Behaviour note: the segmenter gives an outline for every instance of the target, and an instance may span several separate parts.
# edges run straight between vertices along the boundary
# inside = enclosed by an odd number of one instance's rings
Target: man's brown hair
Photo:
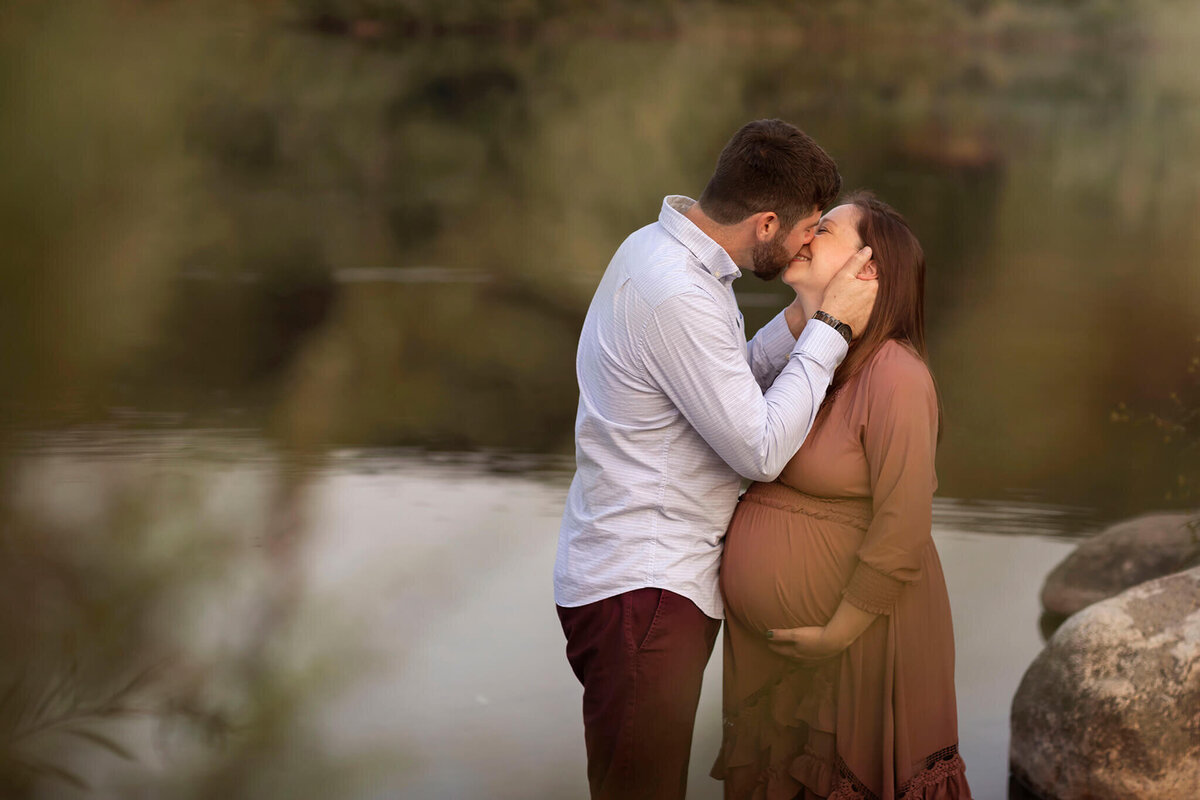
[[[770,211],[777,213],[784,231],[788,231],[802,218],[829,205],[837,196],[841,186],[841,177],[833,160],[813,139],[791,124],[778,119],[752,121],[737,131],[721,152],[715,171],[699,199],[699,205],[708,217],[721,224],[737,224],[753,214]]]

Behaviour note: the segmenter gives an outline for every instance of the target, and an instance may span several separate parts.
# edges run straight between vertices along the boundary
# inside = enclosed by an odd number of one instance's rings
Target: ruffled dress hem
[[[722,746],[710,774],[718,780],[729,780],[731,771],[756,767],[753,787],[745,797],[754,800],[884,800],[857,777],[836,752],[836,685],[829,675],[833,663],[818,666],[798,665],[790,667],[779,681],[764,687],[746,700],[735,718],[726,720]],[[922,769],[887,796],[899,800],[971,800],[963,762],[956,743],[926,757]]]

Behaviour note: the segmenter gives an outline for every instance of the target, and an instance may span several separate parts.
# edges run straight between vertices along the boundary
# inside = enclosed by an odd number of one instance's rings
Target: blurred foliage
[[[1194,507],[1200,499],[1200,335],[1194,338],[1196,349],[1186,367],[1183,385],[1170,393],[1155,409],[1131,408],[1124,402],[1119,402],[1110,415],[1112,422],[1131,426],[1140,432],[1142,438],[1161,446],[1152,448],[1149,455],[1158,463],[1157,469],[1141,463],[1136,465],[1140,469],[1157,473],[1165,472],[1172,477],[1163,492],[1162,500],[1172,505]]]
[[[290,8],[300,20],[321,30],[369,39],[402,36],[431,36],[461,33],[516,36],[567,30],[609,33],[672,33],[712,27],[838,25],[859,27],[886,35],[917,29],[1009,36],[1049,31],[1060,35],[1064,30],[1124,39],[1137,32],[1127,27],[1147,11],[1171,5],[1171,0],[1142,0],[1138,4],[1111,0],[849,0],[822,2],[818,0],[608,0],[602,4],[581,0],[290,0]]]
[[[84,487],[79,482],[81,469],[66,469],[50,457],[37,466],[9,470],[0,528],[0,581],[6,601],[0,605],[0,782],[5,797],[33,797],[37,778],[55,778],[80,788],[88,785],[66,757],[81,740],[125,759],[135,760],[119,726],[128,720],[190,720],[209,736],[221,737],[231,728],[226,710],[206,704],[178,681],[196,676],[196,668],[173,636],[185,628],[183,597],[220,577],[238,543],[194,517],[196,485],[176,476],[157,481],[130,481],[128,474]],[[47,510],[37,496],[72,478],[76,489],[60,499],[74,501],[61,511]]]
[[[10,86],[0,136],[8,264],[0,269],[4,419],[15,429],[137,421],[140,415],[168,413],[181,424],[264,429],[283,447],[319,453],[333,446],[403,446],[569,453],[576,400],[574,342],[593,287],[617,242],[654,217],[665,193],[698,194],[724,139],[749,117],[782,116],[802,124],[840,160],[848,187],[870,186],[909,215],[930,256],[930,346],[946,400],[948,429],[940,461],[943,492],[988,497],[1013,489],[1084,502],[1138,503],[1154,478],[1128,475],[1128,456],[1103,423],[1111,398],[1166,393],[1174,342],[1196,326],[1194,165],[1199,164],[1200,89],[1187,47],[1121,48],[1079,39],[1072,24],[1019,42],[929,38],[863,46],[859,27],[702,28],[666,39],[582,36],[487,41],[455,36],[382,45],[304,34],[281,24],[291,5],[119,4],[122,15],[48,10],[9,28],[3,56]],[[751,330],[786,300],[784,288],[738,282]],[[1172,11],[1175,30],[1200,31],[1200,18]],[[1159,35],[1167,23],[1147,12],[1138,25]],[[1019,320],[1058,319],[1056,334]]]
[[[57,796],[64,787],[104,789],[104,796],[159,796],[185,799],[338,796],[396,763],[403,753],[365,754],[342,763],[328,755],[307,720],[328,694],[368,666],[337,631],[324,632],[320,651],[292,640],[312,635],[312,611],[304,607],[296,552],[303,546],[305,482],[297,471],[252,452],[243,452],[260,466],[228,468],[194,457],[196,445],[220,448],[227,458],[245,446],[176,437],[142,440],[135,451],[90,452],[67,440],[8,464],[0,510],[0,796],[11,799]]]
[[[322,632],[322,658],[297,661],[286,646],[302,615],[296,566],[306,492],[299,474],[346,445],[569,454],[576,403],[574,344],[594,285],[619,241],[656,217],[663,194],[699,194],[721,144],[747,119],[781,115],[809,130],[841,163],[848,187],[871,186],[908,216],[928,252],[930,349],[948,411],[939,467],[942,493],[965,498],[1027,496],[1127,513],[1196,496],[1196,383],[1178,388],[1178,366],[1198,322],[1200,85],[1192,58],[1200,11],[1168,2],[714,3],[434,2],[208,2],[12,3],[0,20],[0,243],[0,633],[0,795],[32,797],[39,781],[74,783],[135,757],[141,765],[175,729],[190,731],[162,790],[172,797],[350,796],[348,785],[379,765],[333,763],[303,720],[352,659],[334,633]],[[206,427],[250,430],[280,452],[279,473],[257,482],[234,469],[264,459],[226,450],[225,484],[174,472],[194,446],[183,433],[180,461],[157,460],[136,435],[162,437]],[[39,436],[100,429],[130,434],[141,471],[70,475]],[[737,287],[751,331],[786,301],[786,288],[740,280]],[[1113,397],[1125,398],[1128,426],[1104,422]],[[210,496],[243,516],[211,516]],[[267,485],[239,506],[229,492]],[[119,773],[134,793],[145,772]]]

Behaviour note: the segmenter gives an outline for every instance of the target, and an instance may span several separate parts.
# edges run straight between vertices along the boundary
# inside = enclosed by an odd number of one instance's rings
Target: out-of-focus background
[[[869,187],[906,214],[927,250],[930,352],[946,408],[935,525],[955,612],[962,747],[977,798],[1006,795],[1008,703],[1041,642],[1036,593],[1045,574],[1079,537],[1125,515],[1200,504],[1197,413],[1200,343],[1200,6],[1184,0],[964,0],[757,2],[522,0],[119,0],[48,3],[14,0],[0,12],[0,796],[7,798],[578,798],[586,795],[579,689],[566,665],[552,603],[551,570],[561,504],[571,472],[575,342],[588,301],[609,256],[629,232],[655,219],[664,194],[699,195],[724,141],[748,119],[780,116],[806,129],[840,162],[847,188]],[[719,741],[719,651],[710,668],[697,724],[690,795],[717,798],[721,787],[705,776]],[[788,302],[788,289],[743,278],[736,288],[751,331]]]

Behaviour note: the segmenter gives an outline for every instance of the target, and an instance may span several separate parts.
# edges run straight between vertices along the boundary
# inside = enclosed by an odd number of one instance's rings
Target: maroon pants
[[[584,687],[583,711],[589,782],[592,800],[621,800],[647,798],[684,800],[694,721],[704,671],[721,623],[708,617],[690,600],[667,590],[646,587],[575,608],[557,607],[567,642],[566,653],[573,671]]]

